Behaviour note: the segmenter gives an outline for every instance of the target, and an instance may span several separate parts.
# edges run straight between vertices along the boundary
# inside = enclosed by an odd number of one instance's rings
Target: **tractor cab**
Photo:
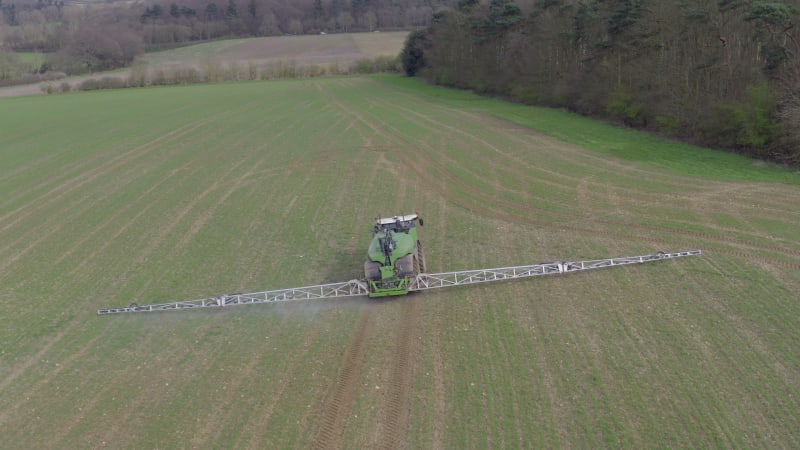
[[[417,214],[412,214],[408,215],[395,216],[387,218],[380,218],[376,219],[376,224],[373,228],[373,234],[383,231],[389,231],[407,233],[416,226],[416,221],[419,220],[420,227],[424,224],[421,218],[419,218]]]

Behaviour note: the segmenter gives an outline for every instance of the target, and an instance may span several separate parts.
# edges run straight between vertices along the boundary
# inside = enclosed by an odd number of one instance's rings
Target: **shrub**
[[[669,134],[674,134],[678,133],[682,129],[682,125],[679,119],[674,118],[666,116],[656,116],[655,121],[659,131]]]
[[[126,82],[120,78],[107,76],[99,79],[90,78],[82,82],[78,85],[78,90],[85,91],[108,89],[120,89],[126,87]]]
[[[354,63],[350,71],[352,73],[357,73],[362,74],[382,72],[399,72],[401,69],[401,65],[397,57],[383,56],[379,56],[372,59],[366,58],[360,59]]]
[[[231,62],[228,66],[223,69],[223,73],[224,81],[240,81],[246,79],[245,72],[239,64],[235,62]]]
[[[777,136],[779,125],[776,115],[776,103],[766,84],[747,88],[748,100],[735,108],[734,115],[741,128],[738,138],[738,144],[759,149],[765,149]]]
[[[311,77],[315,77],[324,76],[327,72],[326,68],[323,66],[318,65],[314,64],[315,65],[308,66],[306,76]]]
[[[172,77],[175,84],[190,84],[199,83],[203,81],[203,79],[199,71],[191,66],[186,68],[180,68],[175,70]]]
[[[534,86],[528,85],[513,85],[509,90],[510,96],[526,104],[535,104],[541,101],[538,91]]]
[[[611,99],[606,106],[606,112],[614,118],[622,120],[625,125],[632,126],[642,126],[646,125],[646,120],[643,106],[635,102],[632,95],[625,91],[619,86],[612,94]]]
[[[258,80],[259,78],[259,69],[257,64],[253,61],[248,61],[248,80]]]
[[[338,62],[335,62],[327,66],[327,71],[326,69],[327,74],[336,75],[340,75],[344,73],[345,73]]]
[[[148,81],[148,68],[146,64],[135,64],[131,69],[130,73],[128,77],[127,85],[130,87],[143,87],[147,85]]]
[[[202,70],[203,72],[204,79],[209,82],[216,82],[224,80],[224,70],[220,63],[210,58],[208,58],[204,63]]]
[[[352,73],[358,73],[363,74],[370,73],[374,72],[373,63],[370,59],[366,58],[362,58],[355,62],[351,68]]]
[[[171,84],[166,74],[163,70],[157,70],[153,72],[149,79],[149,85],[159,86]]]
[[[402,50],[400,59],[402,63],[402,67],[407,76],[415,76],[426,64],[424,53],[425,46],[429,44],[427,39],[427,35],[425,31],[419,30],[409,34]]]

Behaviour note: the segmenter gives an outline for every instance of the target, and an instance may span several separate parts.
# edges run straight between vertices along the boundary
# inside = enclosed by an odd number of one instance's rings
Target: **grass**
[[[800,356],[797,346],[800,253],[797,173],[654,138],[557,111],[506,104],[397,77],[379,76],[200,85],[4,99],[0,106],[0,283],[0,427],[9,448],[178,447],[379,447],[388,444],[424,448],[547,447],[749,447],[796,448],[800,443],[798,408]],[[372,216],[418,210],[426,220],[421,232],[430,272],[702,248],[704,256],[566,276],[435,291],[387,301],[360,299],[300,302],[203,311],[97,317],[96,309],[345,280],[359,276]]]
[[[230,39],[207,42],[181,47],[174,49],[156,52],[145,55],[141,60],[152,64],[158,64],[162,65],[166,64],[185,63],[201,61],[207,58],[216,57],[237,46],[248,42],[252,42],[261,38],[249,38],[245,39]]]
[[[714,150],[663,139],[641,131],[621,127],[580,116],[566,111],[511,103],[466,92],[427,85],[418,79],[390,77],[387,81],[399,86],[412,87],[457,108],[486,112],[496,117],[534,129],[549,136],[612,156],[674,171],[681,174],[698,175],[714,179],[742,181],[778,181],[795,184],[800,183],[798,172],[775,164],[760,162],[747,157],[720,150]]]
[[[336,62],[346,66],[361,58],[371,59],[379,56],[388,55],[393,56],[399,54],[407,32],[386,32],[382,33],[342,33],[322,35],[276,36],[271,37],[222,40],[201,43],[164,51],[149,53],[138,60],[157,67],[164,67],[174,65],[188,65],[201,66],[209,61],[232,63],[246,63],[250,61],[294,61],[301,65],[331,63]]]
[[[14,52],[19,57],[20,61],[26,63],[30,64],[34,66],[40,66],[44,61],[44,54],[39,52]]]

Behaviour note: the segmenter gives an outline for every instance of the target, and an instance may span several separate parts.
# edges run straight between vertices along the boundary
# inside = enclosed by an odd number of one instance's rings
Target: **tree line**
[[[435,83],[509,97],[524,102],[567,108],[582,114],[607,118],[629,126],[647,129],[705,145],[725,148],[800,166],[800,38],[797,27],[800,16],[800,0],[774,1],[734,0],[459,0],[452,8],[435,12],[428,27],[410,34],[402,54],[404,69],[408,75],[419,75]]]
[[[56,70],[70,74],[108,70],[129,65],[136,56],[149,49],[162,49],[210,39],[330,32],[351,32],[426,27],[437,9],[454,4],[454,0],[174,0],[135,2],[119,1],[88,3],[57,0],[0,0],[0,54],[6,53],[0,61],[14,59],[7,54],[15,52],[44,52],[51,56],[39,71]],[[12,69],[4,73],[16,73]]]

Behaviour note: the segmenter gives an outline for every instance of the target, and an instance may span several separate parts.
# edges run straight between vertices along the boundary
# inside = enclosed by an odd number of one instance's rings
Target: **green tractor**
[[[376,223],[372,230],[373,238],[368,250],[368,259],[364,264],[365,277],[369,286],[369,297],[381,297],[407,294],[410,285],[417,275],[425,272],[425,265],[422,247],[417,235],[417,220],[422,227],[424,221],[415,214],[376,219]]]

